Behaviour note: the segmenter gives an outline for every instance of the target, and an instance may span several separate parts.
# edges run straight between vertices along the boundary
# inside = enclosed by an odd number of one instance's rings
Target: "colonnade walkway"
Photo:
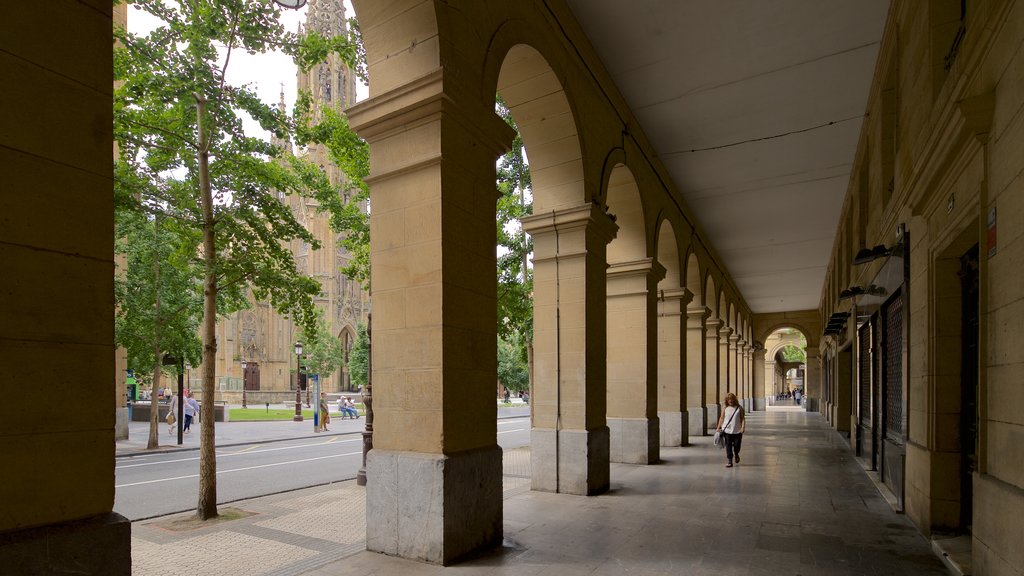
[[[647,466],[612,464],[612,489],[603,496],[583,497],[529,491],[529,447],[504,452],[504,547],[446,568],[365,551],[365,490],[351,481],[232,503],[236,518],[210,525],[191,525],[180,515],[133,523],[133,574],[285,576],[400,575],[528,575],[532,576],[689,575],[725,576],[734,575],[943,575],[948,573],[927,542],[904,516],[893,511],[839,436],[826,426],[821,416],[792,405],[749,414],[739,465],[726,469],[724,451],[713,446],[709,437],[695,438],[689,447],[662,448],[662,463]]]
[[[501,550],[446,568],[363,551],[309,573],[316,576],[391,574],[415,576],[440,574],[561,576],[648,575],[870,575],[947,575],[948,571],[906,517],[893,511],[840,437],[827,427],[821,415],[793,407],[749,414],[739,465],[726,469],[724,451],[713,446],[709,437],[696,438],[688,448],[662,448],[662,463],[648,466],[612,464],[612,491],[596,498],[523,491],[507,496],[504,509],[505,546]]]

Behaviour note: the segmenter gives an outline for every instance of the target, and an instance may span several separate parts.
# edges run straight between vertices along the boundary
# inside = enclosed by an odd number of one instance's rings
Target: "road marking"
[[[223,470],[216,473],[218,476],[229,473],[280,466],[289,465],[326,459],[357,455],[362,455],[362,451],[349,453],[310,458],[270,464],[259,465],[227,470]],[[115,489],[120,488],[186,479],[199,478],[198,474],[189,475],[123,484],[119,485],[115,485]]]
[[[333,437],[329,440],[319,442],[315,444],[309,444],[288,446],[271,448],[266,448],[259,450],[248,448],[231,452],[227,451],[218,451],[216,456],[221,457],[247,455],[285,450],[291,450],[301,448],[320,447],[334,441],[338,437]],[[171,460],[166,460],[116,466],[114,470],[146,466],[185,462],[199,460],[199,457],[190,457]],[[338,443],[351,442],[361,442],[363,439],[347,439]]]

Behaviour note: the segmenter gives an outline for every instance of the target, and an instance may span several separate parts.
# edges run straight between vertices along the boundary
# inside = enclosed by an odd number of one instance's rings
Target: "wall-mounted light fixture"
[[[272,0],[277,4],[283,7],[293,9],[298,9],[303,7],[307,2],[307,0]]]
[[[865,290],[859,286],[852,286],[848,288],[841,291],[839,295],[840,300],[852,298],[864,294]]]
[[[892,253],[892,249],[887,248],[883,245],[878,245],[873,248],[864,248],[858,251],[854,258],[853,263],[855,265],[863,265],[879,258],[888,256]]]

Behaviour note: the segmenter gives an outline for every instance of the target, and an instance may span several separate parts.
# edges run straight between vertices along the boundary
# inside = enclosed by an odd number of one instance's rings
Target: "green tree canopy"
[[[339,339],[330,333],[322,310],[318,308],[315,312],[314,326],[312,330],[303,328],[300,333],[300,339],[303,343],[303,363],[310,374],[316,374],[323,378],[329,378],[344,362],[342,345]]]
[[[370,351],[366,325],[362,324],[357,326],[357,336],[351,347],[349,357],[349,373],[351,382],[356,385],[360,386],[364,386],[368,383],[369,365],[369,357]]]

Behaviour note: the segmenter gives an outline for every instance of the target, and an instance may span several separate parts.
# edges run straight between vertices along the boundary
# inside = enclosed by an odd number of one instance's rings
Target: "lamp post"
[[[241,364],[243,371],[243,378],[242,401],[242,407],[243,409],[247,408],[247,398],[246,394],[247,388],[247,368],[248,364],[246,360],[242,360]]]
[[[301,357],[303,350],[303,345],[301,341],[297,341],[294,346],[294,350],[296,357],[296,381],[295,388],[296,392],[295,401],[295,414],[292,421],[300,422],[304,420],[301,411],[302,405],[300,381],[301,371],[300,367]]]
[[[372,338],[371,325],[372,315],[368,313],[367,320],[367,381],[362,398],[365,409],[365,428],[362,434],[363,441],[362,452],[362,464],[357,473],[357,485],[364,486],[367,484],[367,456],[373,447],[373,423],[372,394]]]

